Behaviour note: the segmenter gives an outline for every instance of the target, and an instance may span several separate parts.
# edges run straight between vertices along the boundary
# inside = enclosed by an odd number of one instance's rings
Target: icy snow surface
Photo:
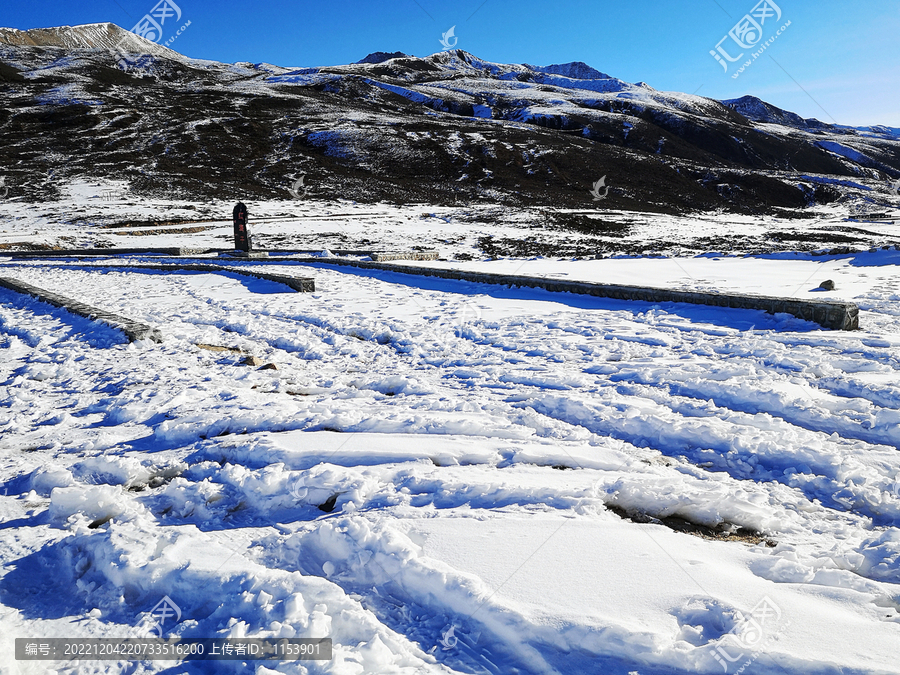
[[[632,303],[316,264],[270,263],[269,272],[315,277],[315,294],[288,293],[278,284],[231,275],[139,270],[126,258],[114,269],[83,260],[24,260],[0,256],[0,273],[162,329],[164,343],[128,343],[119,332],[26,297],[0,289],[0,671],[7,673],[561,673],[737,673],[829,673],[897,673],[900,650],[900,276],[897,250],[838,256],[690,257],[660,259],[440,261],[427,264],[575,279],[854,300],[861,308],[861,331],[830,332],[788,316],[673,304]],[[14,637],[148,636],[147,614],[165,595],[179,606],[182,618],[161,627],[171,636],[332,637],[332,662],[15,662]],[[382,245],[435,246],[435,237],[466,237],[436,208],[344,205],[345,218],[304,205],[306,220],[260,223],[258,232],[363,230]],[[59,224],[63,206],[19,204],[7,207],[3,242],[66,236],[87,244],[95,223]],[[230,229],[220,216],[206,232],[113,238],[121,246],[223,245]],[[149,217],[158,206],[99,201],[100,189],[81,185],[68,192],[74,205],[126,218]],[[185,205],[168,204],[167,217],[204,216]],[[252,205],[252,214],[277,214],[282,205]],[[686,521],[700,528],[702,537],[675,530]],[[825,277],[836,281],[834,292],[814,291]],[[277,369],[243,365],[250,354]],[[335,244],[322,236],[316,251]]]

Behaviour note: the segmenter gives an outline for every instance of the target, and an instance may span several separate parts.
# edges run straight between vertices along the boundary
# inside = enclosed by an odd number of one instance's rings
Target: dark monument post
[[[239,202],[234,208],[233,215],[235,249],[247,252],[251,251],[251,243],[247,225],[248,215],[247,209],[244,204]]]

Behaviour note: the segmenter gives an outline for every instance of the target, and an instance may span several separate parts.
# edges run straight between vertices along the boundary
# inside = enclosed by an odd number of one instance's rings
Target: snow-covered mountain
[[[721,101],[753,122],[762,122],[792,127],[806,130],[826,126],[821,122],[813,118],[805,119],[792,112],[784,110],[768,103],[756,97],[747,95],[736,99],[725,100]]]
[[[381,63],[388,60],[396,58],[409,58],[409,55],[401,52],[394,52],[388,53],[379,51],[370,54],[357,62],[361,64],[365,63],[374,64]]]
[[[602,73],[582,62],[572,62],[564,64],[556,64],[548,66],[537,66],[527,65],[525,66],[533,71],[556,75],[561,75],[568,78],[581,80],[604,79],[610,79],[610,76]]]
[[[166,58],[179,59],[185,58],[176,52],[111,23],[107,22],[81,25],[31,29],[24,31],[12,28],[0,28],[0,44],[30,47],[57,47],[73,50],[93,49],[108,50],[119,49],[127,53],[150,54]]]
[[[662,212],[725,209],[754,213],[779,209],[793,210],[842,198],[848,189],[886,189],[900,173],[900,139],[889,129],[877,126],[864,131],[807,120],[750,97],[724,102],[623,81],[579,62],[544,66],[493,63],[456,49],[421,58],[398,53],[375,53],[354,64],[300,69],[249,63],[226,64],[188,59],[110,24],[23,31],[0,29],[0,81],[7,103],[0,115],[0,157],[6,157],[10,182],[37,193],[52,192],[58,178],[101,175],[127,179],[135,190],[193,197],[234,195],[281,197],[301,172],[324,193],[363,200],[457,202],[461,199],[574,208],[594,207],[589,189],[602,175],[607,177],[609,207]],[[121,63],[113,51],[116,44],[143,56]]]

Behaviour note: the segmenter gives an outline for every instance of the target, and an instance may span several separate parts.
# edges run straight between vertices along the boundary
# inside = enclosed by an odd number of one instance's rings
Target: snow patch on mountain
[[[824,149],[863,165],[870,166],[875,164],[874,160],[858,150],[840,142],[823,140],[816,143]]]

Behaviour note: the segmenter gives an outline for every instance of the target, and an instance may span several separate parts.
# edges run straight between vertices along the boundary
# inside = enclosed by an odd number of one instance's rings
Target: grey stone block
[[[265,258],[269,257],[269,253],[261,251],[250,251],[234,250],[220,255],[236,257],[240,258],[255,259]]]

